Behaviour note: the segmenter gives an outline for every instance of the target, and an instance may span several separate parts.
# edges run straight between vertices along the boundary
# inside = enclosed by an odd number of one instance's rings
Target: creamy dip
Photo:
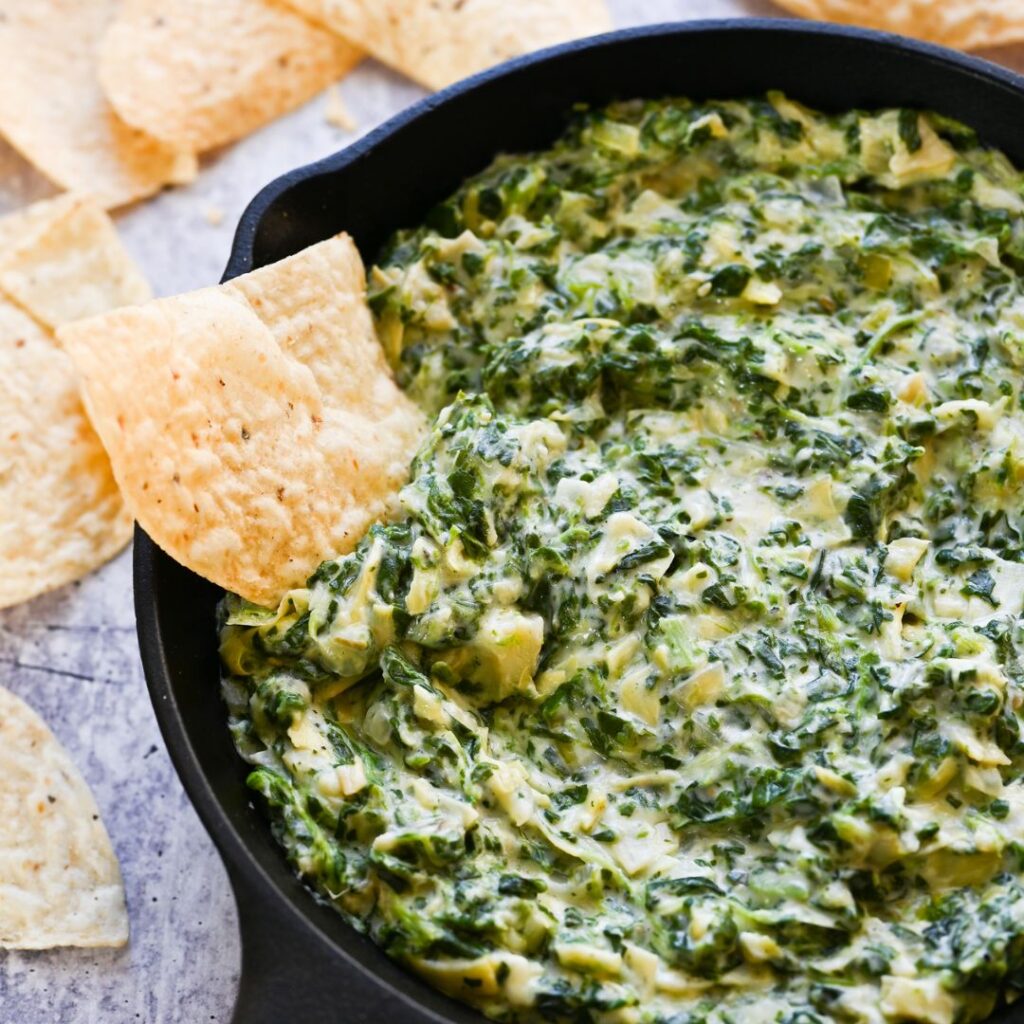
[[[221,646],[233,734],[295,870],[353,924],[437,986],[500,1020],[696,1024],[977,1021],[1024,985],[1024,743],[1021,739],[1024,425],[1024,230],[1021,175],[958,122],[905,110],[822,115],[772,93],[751,102],[638,101],[576,111],[563,138],[545,153],[504,157],[388,245],[370,278],[378,331],[403,385],[436,419],[393,516],[270,611],[227,598]]]

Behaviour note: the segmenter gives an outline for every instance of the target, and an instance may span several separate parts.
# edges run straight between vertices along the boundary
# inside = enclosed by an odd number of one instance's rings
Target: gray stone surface
[[[123,866],[132,924],[132,941],[125,951],[0,952],[0,1024],[189,1024],[230,1019],[240,965],[236,914],[223,867],[183,793],[163,747],[147,697],[135,643],[129,551],[81,583],[0,614],[0,681],[36,706],[74,756],[95,793]],[[119,229],[159,295],[216,282],[223,268],[238,215],[257,189],[283,171],[335,151],[355,138],[326,123],[326,100],[322,96],[300,110],[204,161],[202,174],[192,186],[167,193],[118,216]],[[375,63],[367,62],[341,85],[342,97],[363,132],[421,96],[420,90]],[[778,10],[762,0],[610,0],[618,25],[685,18],[777,14]],[[0,211],[52,193],[50,187],[10,150],[0,149]],[[1009,49],[990,54],[1018,68],[1024,66],[1024,50]]]

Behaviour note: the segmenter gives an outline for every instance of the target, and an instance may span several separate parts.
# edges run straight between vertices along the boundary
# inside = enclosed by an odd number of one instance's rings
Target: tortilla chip
[[[126,0],[99,46],[99,78],[116,111],[126,122],[179,149],[198,153],[238,138],[300,104],[352,69],[362,56],[359,50],[274,0],[180,0],[172,5],[160,0]]]
[[[780,6],[805,17],[854,25],[915,37],[954,48],[973,49],[997,46],[1024,40],[1024,7],[1019,0],[775,0]]]
[[[74,580],[104,563],[127,543],[132,528],[101,444],[89,422],[80,399],[78,377],[70,358],[61,349],[50,330],[77,316],[93,314],[149,296],[148,287],[121,246],[110,219],[90,200],[64,195],[0,220],[0,508],[0,608],[12,605]]]
[[[80,197],[67,196],[36,206],[45,208],[45,221],[6,248],[0,259],[0,289],[48,328],[55,329],[63,323],[127,304],[146,301],[151,295],[148,284],[122,247],[110,218],[93,201]]]
[[[25,703],[0,686],[0,862],[0,948],[41,949],[57,946],[123,946],[128,940],[129,927],[120,867],[90,790],[69,757],[41,718]]]
[[[97,75],[95,50],[105,27],[118,6],[118,0],[4,0],[0,22],[0,64],[3,68],[3,87],[0,91],[0,133],[47,177],[68,190],[92,193],[105,207],[117,206],[151,194],[165,185],[190,181],[196,174],[196,156],[180,152],[125,124],[116,116],[102,92]]]
[[[515,56],[553,44],[607,30],[612,26],[603,0],[518,0],[514,4],[503,0],[389,0],[288,0],[295,8],[316,19],[386,63],[431,89],[437,89]]]
[[[260,604],[275,605],[285,591],[302,583],[324,558],[348,552],[387,508],[406,477],[425,425],[420,411],[395,385],[376,337],[366,300],[363,264],[350,238],[342,235],[224,285],[121,310],[66,326],[58,334],[81,372],[87,409],[107,450],[128,506],[150,536],[176,560],[221,586]]]

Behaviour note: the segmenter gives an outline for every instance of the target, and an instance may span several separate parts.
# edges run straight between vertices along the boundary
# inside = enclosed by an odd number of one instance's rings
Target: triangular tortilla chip
[[[3,86],[0,90],[0,133],[47,177],[64,188],[94,195],[103,206],[117,206],[151,194],[165,185],[190,181],[196,174],[195,154],[181,152],[125,124],[116,116],[102,92],[98,78],[95,51],[106,25],[118,7],[118,0],[4,0],[0,22],[0,63]]]
[[[0,607],[18,603],[84,575],[114,555],[130,538],[131,522],[116,487],[105,452],[89,422],[80,399],[77,372],[50,331],[67,320],[147,298],[150,290],[118,241],[112,222],[92,201],[64,195],[0,220],[0,508]]]
[[[120,243],[113,222],[91,199],[81,197],[63,196],[57,199],[36,204],[31,208],[40,216],[0,251],[0,289],[48,328],[55,329],[63,323],[123,305],[145,301],[151,296],[149,286]]]
[[[371,0],[288,0],[295,8],[316,19],[386,63],[428,87],[436,89],[515,56],[564,41],[605,31],[612,26],[603,0],[518,0],[514,4],[503,0]]]
[[[176,560],[223,587],[261,604],[274,605],[285,591],[302,583],[324,558],[348,552],[388,506],[405,479],[424,428],[422,413],[395,385],[373,330],[360,257],[349,237],[342,235],[219,287],[157,301],[68,325],[58,335],[81,371],[87,408],[107,451],[128,506],[150,536]]]
[[[1024,40],[1024,4],[1019,0],[775,0],[780,6],[805,17],[854,25],[915,37],[954,48],[973,49],[997,46]]]
[[[171,5],[162,0],[126,0],[99,45],[100,80],[115,109],[125,121],[176,148],[197,153],[237,139],[310,98],[354,67],[363,55],[358,49],[274,0],[181,0]]]
[[[91,793],[69,757],[40,717],[25,703],[0,686],[0,922],[0,948],[41,949],[59,946],[122,946],[127,942],[129,928],[119,864]]]

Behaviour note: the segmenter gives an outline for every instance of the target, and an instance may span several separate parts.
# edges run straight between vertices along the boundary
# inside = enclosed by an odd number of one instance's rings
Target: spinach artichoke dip
[[[500,1021],[726,1024],[980,1020],[1024,988],[1024,631],[1024,526],[1019,491],[1024,474],[1024,177],[958,122],[906,110],[823,115],[775,94],[747,102],[638,101],[575,111],[568,131],[548,152],[501,158],[385,249],[369,280],[378,331],[403,386],[435,419],[393,516],[270,611],[229,596],[223,607],[222,651],[233,735],[295,870],[354,925],[433,984]]]

